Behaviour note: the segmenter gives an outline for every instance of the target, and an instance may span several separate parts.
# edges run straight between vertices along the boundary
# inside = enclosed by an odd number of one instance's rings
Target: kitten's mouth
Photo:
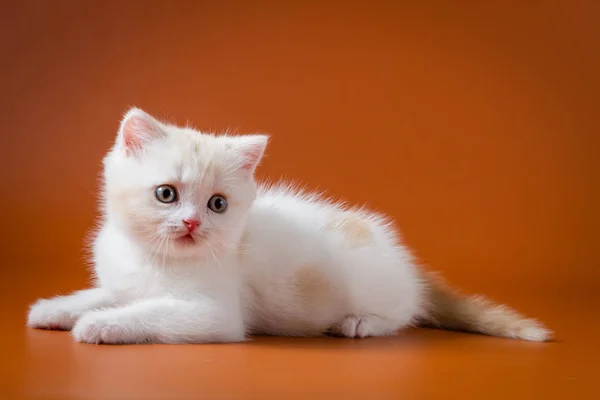
[[[177,241],[181,244],[187,245],[190,244],[195,244],[195,240],[193,236],[189,233],[187,234],[182,236],[177,239]]]

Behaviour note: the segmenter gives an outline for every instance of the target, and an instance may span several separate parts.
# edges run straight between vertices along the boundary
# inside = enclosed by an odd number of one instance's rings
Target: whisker
[[[236,246],[232,246],[222,241],[223,240],[216,239],[217,242],[222,246],[229,249],[233,250],[237,250],[237,248]]]
[[[208,242],[206,242],[206,244],[213,258],[221,270],[222,266],[218,258],[216,257],[213,246]]]

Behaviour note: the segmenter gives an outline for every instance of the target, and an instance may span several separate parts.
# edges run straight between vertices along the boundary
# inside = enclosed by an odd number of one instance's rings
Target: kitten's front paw
[[[27,320],[27,326],[34,328],[58,330],[71,330],[79,317],[79,315],[73,312],[66,307],[62,299],[40,299],[30,307]]]
[[[110,316],[110,312],[104,311],[95,311],[84,315],[76,324],[72,331],[72,334],[76,340],[83,343],[98,344],[115,344],[138,343],[145,341],[136,337],[135,331],[130,324]]]

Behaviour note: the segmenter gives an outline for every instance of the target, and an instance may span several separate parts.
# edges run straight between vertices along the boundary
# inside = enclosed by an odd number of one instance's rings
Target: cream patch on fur
[[[135,221],[139,219],[140,217],[134,208],[133,210],[131,204],[132,199],[144,198],[144,197],[140,190],[133,188],[123,189],[111,191],[108,192],[108,197],[107,199],[114,211],[118,213],[123,216],[126,216],[128,220]]]
[[[343,213],[335,216],[327,223],[326,228],[329,231],[338,231],[343,233],[351,246],[355,248],[369,245],[373,243],[373,235],[366,222],[358,216],[347,213]]]
[[[326,306],[330,299],[332,294],[332,287],[330,281],[316,266],[310,265],[299,267],[293,278],[293,283],[296,295],[301,303],[308,309],[317,309],[321,307]]]

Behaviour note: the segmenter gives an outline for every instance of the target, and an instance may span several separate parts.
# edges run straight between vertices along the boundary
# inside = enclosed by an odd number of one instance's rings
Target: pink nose
[[[200,221],[195,219],[186,219],[182,220],[185,225],[190,233],[194,231],[200,224]]]

